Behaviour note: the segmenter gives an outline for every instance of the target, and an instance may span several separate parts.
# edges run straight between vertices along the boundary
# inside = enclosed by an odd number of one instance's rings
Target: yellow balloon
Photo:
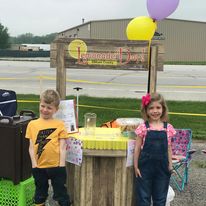
[[[151,40],[154,34],[157,27],[156,21],[155,23],[152,18],[144,16],[139,16],[141,17],[137,17],[131,20],[127,26],[126,30],[127,38],[130,40]]]

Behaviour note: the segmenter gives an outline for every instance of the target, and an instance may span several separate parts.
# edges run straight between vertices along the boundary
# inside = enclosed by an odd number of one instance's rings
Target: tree
[[[10,42],[13,44],[50,44],[55,38],[57,34],[58,33],[53,33],[42,36],[34,36],[33,34],[29,33],[24,33],[26,34],[22,34],[16,37],[10,37]]]
[[[4,27],[0,22],[0,49],[4,49],[9,48],[9,39],[10,37],[9,36],[7,27]]]

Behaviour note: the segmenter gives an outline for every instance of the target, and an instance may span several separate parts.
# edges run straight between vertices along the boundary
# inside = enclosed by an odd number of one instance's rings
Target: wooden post
[[[149,90],[148,93],[152,93],[156,92],[157,75],[158,57],[158,50],[157,46],[152,46],[151,49],[150,57],[151,59],[151,65],[149,66],[150,72],[149,70],[149,75],[148,80],[149,78],[148,86]]]
[[[64,49],[64,45],[66,44],[62,43],[57,43],[57,56],[56,61],[57,61],[56,78],[56,90],[59,92],[61,99],[65,99],[66,97],[66,71],[65,66]]]

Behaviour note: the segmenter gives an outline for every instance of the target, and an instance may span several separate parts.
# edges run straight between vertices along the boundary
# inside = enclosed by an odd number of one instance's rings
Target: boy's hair
[[[156,101],[158,101],[162,106],[163,111],[162,112],[162,116],[160,117],[161,121],[165,121],[164,122],[168,121],[168,108],[163,96],[161,94],[157,93],[153,93],[149,96],[151,97],[150,102],[146,105],[142,105],[141,108],[141,112],[142,116],[145,121],[148,120],[149,120],[149,118],[147,114],[147,110],[148,108],[151,104],[152,103]]]
[[[42,93],[40,97],[40,101],[43,101],[47,104],[54,104],[54,106],[58,108],[58,107],[60,103],[60,97],[58,92],[54,90],[50,89],[46,90]]]

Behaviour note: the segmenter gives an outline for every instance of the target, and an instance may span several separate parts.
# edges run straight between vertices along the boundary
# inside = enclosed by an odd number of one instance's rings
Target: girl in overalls
[[[171,141],[171,137],[175,135],[175,130],[171,124],[167,123],[168,117],[168,110],[164,98],[158,92],[153,94],[148,94],[142,97],[142,105],[141,110],[143,118],[145,122],[139,125],[135,132],[137,136],[135,149],[134,156],[134,164],[136,187],[136,206],[150,206],[152,201],[154,206],[165,206],[171,173],[172,171],[172,162]]]

